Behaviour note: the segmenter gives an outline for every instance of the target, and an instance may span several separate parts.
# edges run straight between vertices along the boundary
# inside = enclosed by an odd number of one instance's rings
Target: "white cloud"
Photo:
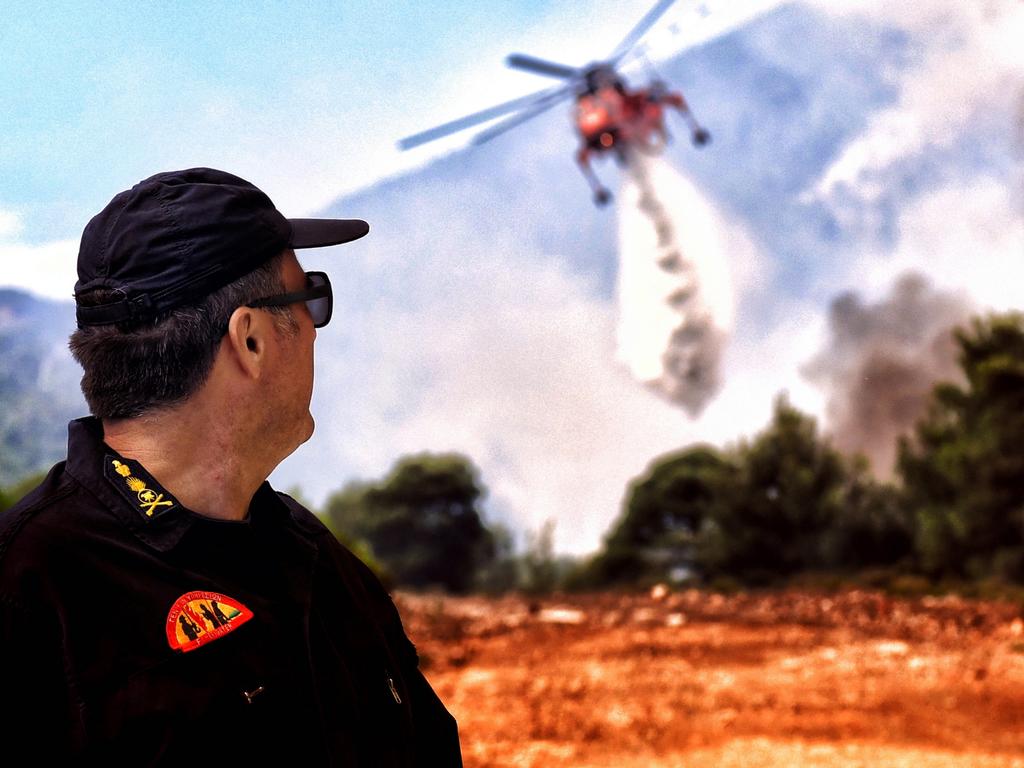
[[[359,327],[359,345],[371,351],[368,369],[351,370],[360,362],[327,352],[318,362],[316,413],[319,425],[313,452],[324,454],[327,464],[350,467],[360,477],[379,477],[400,454],[424,451],[460,450],[477,462],[490,492],[490,507],[510,516],[518,530],[536,530],[548,519],[557,520],[555,539],[558,550],[579,553],[594,549],[618,512],[626,485],[655,455],[683,444],[695,432],[681,413],[647,392],[612,362],[614,306],[590,295],[577,276],[568,273],[555,261],[512,265],[512,258],[495,260],[471,277],[475,290],[461,290],[416,311],[403,312],[382,308]],[[317,468],[297,460],[282,468],[283,486],[297,481],[318,498],[340,486],[339,478],[318,476]]]
[[[76,268],[79,241],[69,239],[37,244],[0,241],[0,286],[15,287],[49,298],[68,300],[72,298],[73,287],[77,279]]]
[[[988,115],[1005,116],[1009,134],[1024,92],[1024,57],[1019,41],[1024,38],[1024,4],[1011,0],[994,0],[984,3],[962,3],[955,0],[934,0],[918,3],[894,3],[875,0],[848,0],[841,2],[819,0],[827,12],[855,15],[905,30],[912,35],[914,46],[924,46],[922,61],[898,79],[899,95],[895,104],[872,115],[864,132],[847,146],[822,175],[814,189],[816,195],[827,197],[846,187],[864,199],[872,200],[884,191],[884,184],[878,174],[897,162],[932,148],[949,146],[971,130],[973,122]]]
[[[750,322],[748,328],[735,334],[726,352],[723,389],[704,414],[696,426],[698,438],[719,447],[752,436],[767,425],[771,417],[774,401],[779,394],[785,393],[791,403],[802,411],[822,420],[825,413],[825,399],[822,391],[806,380],[800,372],[805,363],[819,350],[827,337],[827,319],[825,310],[811,302],[794,301],[789,304],[782,320],[765,332],[751,333],[750,327],[763,324]]]
[[[14,212],[0,209],[0,242],[14,237],[21,233],[22,226],[21,217]]]
[[[1003,182],[990,178],[951,185],[929,192],[907,206],[900,214],[898,224],[898,241],[891,251],[869,253],[853,263],[850,281],[861,286],[870,299],[881,298],[899,274],[913,270],[929,275],[938,288],[966,290],[979,306],[999,310],[1024,308],[1024,214],[1019,196],[1009,191]]]

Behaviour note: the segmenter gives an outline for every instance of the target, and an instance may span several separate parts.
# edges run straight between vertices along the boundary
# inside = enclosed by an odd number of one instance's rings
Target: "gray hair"
[[[207,380],[231,316],[235,309],[257,299],[284,292],[281,267],[283,253],[240,278],[209,295],[195,305],[176,308],[159,317],[137,324],[124,323],[80,328],[71,335],[68,346],[83,370],[81,387],[92,415],[104,419],[134,418],[149,412],[182,403],[192,396]],[[299,329],[289,307],[267,307],[276,315],[275,324],[281,332],[292,335]],[[98,289],[78,298],[80,305],[93,306],[111,301],[115,297],[111,290]]]

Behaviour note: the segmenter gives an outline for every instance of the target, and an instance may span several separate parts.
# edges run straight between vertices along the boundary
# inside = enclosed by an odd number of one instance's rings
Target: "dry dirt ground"
[[[938,598],[903,600],[857,591],[827,596],[792,592],[766,596],[655,592],[649,595],[553,597],[531,603],[524,598],[454,598],[401,594],[396,598],[407,629],[419,649],[426,674],[459,723],[466,766],[625,768],[681,766],[699,768],[742,766],[944,768],[964,766],[1024,768],[1024,626],[1019,605]]]

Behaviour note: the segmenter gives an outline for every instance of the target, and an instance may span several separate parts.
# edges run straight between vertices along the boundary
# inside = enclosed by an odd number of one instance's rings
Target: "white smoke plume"
[[[697,190],[665,161],[636,152],[629,156],[619,195],[619,264],[618,285],[619,322],[617,331],[618,359],[628,367],[633,376],[696,418],[721,387],[721,359],[732,321],[732,297],[725,270],[721,219]]]

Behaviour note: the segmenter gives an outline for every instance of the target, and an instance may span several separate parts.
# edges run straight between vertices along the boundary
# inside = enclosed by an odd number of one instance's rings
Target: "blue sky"
[[[0,27],[0,196],[0,210],[17,217],[18,242],[38,244],[77,236],[87,218],[117,191],[160,169],[206,164],[226,168],[258,181],[288,213],[308,213],[349,192],[423,161],[434,149],[401,156],[393,146],[398,138],[461,113],[550,85],[547,80],[505,70],[501,58],[513,49],[580,62],[607,53],[647,9],[647,0],[548,2],[490,0],[486,2],[379,3],[338,2],[248,3],[206,2],[18,3],[7,5]],[[694,11],[692,0],[670,11],[665,20]]]
[[[0,31],[0,103],[0,206],[23,215],[23,236],[29,243],[68,236],[80,230],[83,216],[124,186],[159,169],[182,164],[219,163],[256,176],[267,161],[277,166],[268,175],[282,177],[289,163],[299,175],[330,157],[347,157],[354,168],[347,174],[329,160],[326,164],[339,173],[317,202],[290,186],[283,193],[301,207],[327,201],[333,194],[374,180],[373,163],[357,164],[360,153],[372,157],[395,140],[386,127],[401,127],[400,114],[413,114],[436,94],[424,91],[439,74],[464,67],[474,53],[497,45],[510,28],[527,28],[536,16],[535,3],[377,4],[322,2],[284,3],[78,3],[7,5]],[[313,186],[328,184],[317,177]]]

